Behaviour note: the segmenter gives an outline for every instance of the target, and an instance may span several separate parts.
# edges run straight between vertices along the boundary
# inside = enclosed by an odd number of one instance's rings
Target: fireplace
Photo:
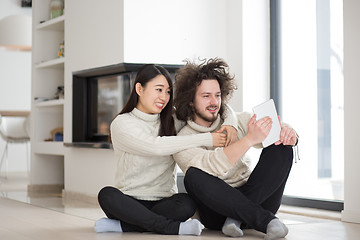
[[[114,65],[80,71],[73,73],[73,136],[72,143],[66,143],[67,146],[98,148],[112,148],[111,144],[108,140],[109,132],[109,126],[114,117],[121,111],[129,96],[138,70],[144,64],[132,63],[122,63]],[[177,65],[159,64],[169,71],[173,78],[175,71],[182,65]]]

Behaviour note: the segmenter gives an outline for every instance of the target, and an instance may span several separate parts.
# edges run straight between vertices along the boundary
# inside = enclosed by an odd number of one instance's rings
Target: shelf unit
[[[39,69],[48,68],[60,69],[64,69],[65,58],[63,57],[61,57],[59,58],[46,61],[44,61],[35,65],[35,68]]]
[[[34,154],[49,155],[57,155],[61,156],[65,154],[64,153],[63,142],[36,142],[33,147],[33,150]]]
[[[36,26],[36,30],[51,30],[60,31],[64,31],[64,27],[65,15],[63,15],[56,18],[52,19],[42,22],[42,21],[37,25]]]
[[[32,6],[33,14],[33,31],[32,54],[32,89],[31,124],[31,166],[30,185],[63,185],[64,181],[64,147],[62,142],[48,141],[51,137],[51,131],[56,128],[63,127],[64,123],[64,111],[65,99],[54,99],[58,87],[65,85],[64,79],[65,61],[66,57],[58,57],[58,51],[65,38],[65,14],[50,20],[50,4],[51,0],[34,0]],[[47,101],[38,102],[37,98],[47,99]]]
[[[63,100],[65,99],[57,99],[53,100],[49,100],[47,101],[37,102],[35,104],[35,106],[39,108],[42,107],[63,106],[65,101]]]

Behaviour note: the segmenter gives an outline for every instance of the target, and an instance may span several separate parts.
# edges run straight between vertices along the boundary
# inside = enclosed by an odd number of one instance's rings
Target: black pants
[[[185,187],[190,196],[197,202],[200,219],[206,228],[217,230],[221,229],[227,217],[229,217],[240,221],[248,227],[265,233],[268,223],[275,218],[275,214],[280,206],[283,193],[288,176],[292,165],[293,153],[292,148],[281,145],[271,145],[263,150],[256,166],[250,176],[246,184],[237,188],[232,187],[222,180],[194,167],[189,168],[185,175],[184,181]]]
[[[185,193],[176,194],[170,197],[162,199],[158,201],[150,201],[138,200],[132,197],[122,193],[119,189],[112,187],[105,187],[98,193],[98,200],[102,209],[108,218],[113,219],[120,220],[123,232],[142,232],[149,231],[163,234],[174,235],[178,234],[180,222],[185,221],[194,215],[196,209],[196,205],[192,199]]]

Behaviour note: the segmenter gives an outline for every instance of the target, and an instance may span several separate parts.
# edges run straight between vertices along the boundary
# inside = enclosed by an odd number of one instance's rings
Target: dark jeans
[[[293,152],[291,147],[280,145],[271,145],[263,150],[256,166],[250,176],[246,184],[240,187],[234,188],[222,180],[194,167],[189,168],[185,175],[184,182],[188,194],[197,202],[200,218],[205,227],[216,230],[221,229],[227,217],[229,217],[240,221],[250,228],[266,233],[266,229],[269,222],[275,218],[275,214],[280,206],[283,193],[288,176],[292,166]]]
[[[98,200],[102,209],[108,218],[113,219],[120,220],[123,232],[142,232],[149,231],[163,234],[174,235],[178,234],[180,222],[185,221],[194,215],[196,209],[196,205],[192,199],[187,194],[183,193],[176,194],[170,197],[162,199],[158,201],[150,201],[138,200],[132,197],[122,193],[119,189],[107,186],[103,188],[98,195]]]

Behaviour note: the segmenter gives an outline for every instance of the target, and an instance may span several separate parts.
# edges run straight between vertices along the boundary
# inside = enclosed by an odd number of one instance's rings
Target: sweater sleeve
[[[133,154],[145,156],[164,156],[173,154],[184,149],[196,147],[204,145],[209,147],[213,145],[213,141],[211,133],[203,133],[190,136],[153,136],[145,132],[142,127],[135,123],[130,121],[125,123],[116,119],[115,119],[110,126],[112,142],[114,150],[126,152]]]
[[[196,167],[203,170],[212,175],[217,176],[222,176],[226,174],[233,166],[228,159],[224,152],[223,153],[223,148],[217,148],[213,150],[209,150],[204,147],[195,147],[197,148],[186,149],[177,153],[173,155],[173,158],[184,173],[191,167]],[[194,136],[194,132],[186,125],[179,134],[180,135]]]
[[[202,147],[193,148],[184,150],[177,153],[173,155],[175,161],[184,173],[191,167],[195,167],[201,169],[206,172],[214,176],[219,177],[225,175],[233,166],[228,159],[224,153],[222,148],[217,148],[214,150],[208,150]]]

